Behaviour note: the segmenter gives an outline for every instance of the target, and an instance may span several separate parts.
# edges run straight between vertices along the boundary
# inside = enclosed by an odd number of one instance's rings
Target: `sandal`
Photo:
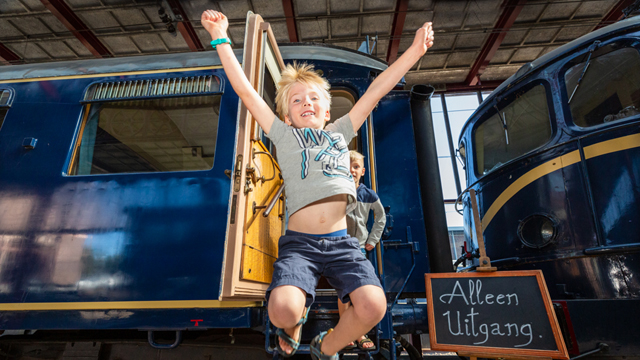
[[[371,351],[376,350],[376,346],[375,345],[371,339],[369,339],[367,335],[364,335],[364,339],[360,340],[357,340],[356,343],[359,350],[364,351]],[[364,347],[364,344],[370,344],[373,346],[369,347]]]
[[[339,356],[338,353],[331,356],[326,354],[322,353],[321,348],[323,338],[328,334],[334,330],[330,328],[328,331],[322,332],[313,339],[310,344],[310,353],[312,360],[338,360]]]
[[[344,351],[348,351],[353,350],[358,346],[354,343],[356,342],[351,342],[351,343],[347,345],[343,348]]]
[[[298,349],[300,345],[300,341],[296,340],[291,337],[282,329],[278,328],[276,332],[277,337],[281,338],[286,344],[292,347],[292,352],[287,354],[281,347],[279,340],[276,339],[276,347],[279,354],[284,357],[289,357],[293,356]],[[310,306],[306,311],[304,317],[295,325],[297,326],[305,324],[307,322]],[[300,338],[302,334],[302,329],[300,329]]]

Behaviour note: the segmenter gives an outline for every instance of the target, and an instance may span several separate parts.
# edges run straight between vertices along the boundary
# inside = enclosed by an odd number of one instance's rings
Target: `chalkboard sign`
[[[429,332],[432,349],[481,354],[501,354],[508,359],[508,355],[533,356],[561,359],[569,359],[568,355],[542,274],[540,270],[531,271],[510,271],[475,273],[451,273],[425,274],[429,320]]]

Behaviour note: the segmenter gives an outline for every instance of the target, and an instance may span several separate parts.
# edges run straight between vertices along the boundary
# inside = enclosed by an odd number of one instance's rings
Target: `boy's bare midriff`
[[[325,234],[341,230],[346,229],[346,218],[347,196],[345,193],[328,197],[310,204],[299,210],[290,216],[288,226],[289,230],[311,234]]]

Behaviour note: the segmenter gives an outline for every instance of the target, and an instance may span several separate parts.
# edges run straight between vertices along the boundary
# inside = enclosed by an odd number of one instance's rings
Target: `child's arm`
[[[407,51],[375,79],[362,97],[358,101],[351,110],[349,114],[353,127],[356,132],[361,126],[369,114],[381,98],[387,94],[402,78],[411,67],[424,55],[428,48],[433,45],[434,34],[431,23],[427,22],[421,28],[417,30],[416,35],[412,44]]]
[[[267,135],[276,116],[271,109],[255,90],[246,77],[234,54],[230,44],[221,44],[216,47],[219,56],[227,77],[236,93]],[[227,37],[228,20],[225,15],[219,12],[211,10],[205,10],[201,17],[201,23],[211,36],[213,40]]]
[[[370,231],[365,245],[365,249],[370,252],[380,240],[386,223],[386,216],[384,208],[379,198],[371,205],[371,209],[374,214],[374,222]]]

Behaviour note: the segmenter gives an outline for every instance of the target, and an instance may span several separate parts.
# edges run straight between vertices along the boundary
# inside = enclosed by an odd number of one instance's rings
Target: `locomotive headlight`
[[[544,214],[535,214],[526,218],[520,222],[517,233],[521,241],[525,246],[538,249],[543,247],[554,241],[557,235],[557,223],[551,216]]]
[[[540,230],[540,234],[543,240],[547,241],[547,242],[552,240],[555,233],[555,229],[552,222],[548,219],[545,219],[542,224]]]

